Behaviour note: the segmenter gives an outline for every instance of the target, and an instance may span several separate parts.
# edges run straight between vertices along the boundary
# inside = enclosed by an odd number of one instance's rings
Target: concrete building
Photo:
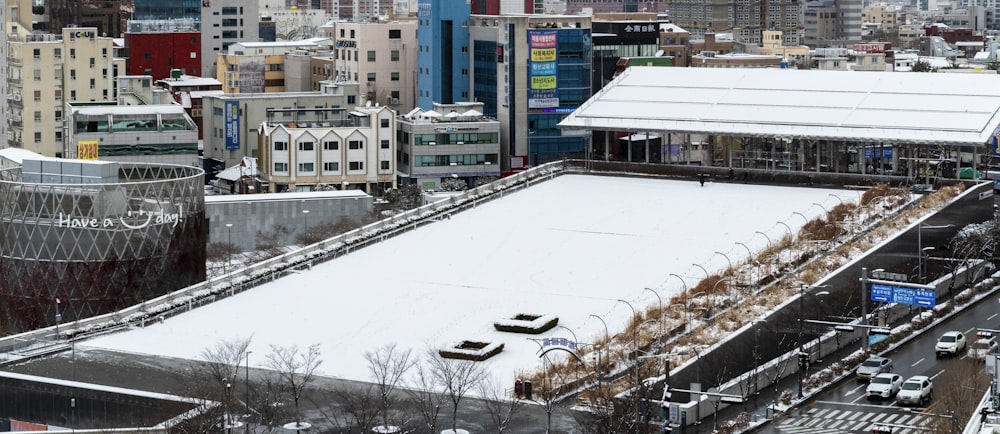
[[[330,189],[358,189],[380,197],[385,191],[396,186],[395,156],[396,140],[395,112],[388,107],[372,107],[341,109],[310,110],[313,118],[326,120],[322,122],[284,121],[274,119],[284,111],[276,110],[259,126],[258,147],[261,151],[260,172],[268,183],[270,192],[307,191]]]
[[[435,104],[430,112],[418,108],[397,118],[399,156],[397,166],[401,184],[418,184],[424,189],[437,189],[444,178],[463,179],[469,187],[475,187],[478,180],[499,178],[500,174],[500,122],[483,116],[483,103],[455,103],[451,104]]]
[[[416,105],[416,80],[418,59],[417,42],[417,30],[418,26],[416,21],[392,21],[390,22],[337,22],[327,29],[334,41],[333,60],[333,77],[342,80],[359,82],[367,100],[401,111],[407,111]]]
[[[664,55],[674,57],[673,66],[690,66],[690,53],[689,48],[691,40],[689,32],[682,28],[671,23],[661,24],[660,31],[660,50],[662,50]]]
[[[317,113],[312,110],[351,108],[364,103],[358,83],[326,81],[318,92],[288,92],[269,94],[205,94],[202,99],[204,154],[205,160],[213,160],[225,167],[230,167],[239,163],[243,157],[260,157],[262,153],[257,149],[259,126],[268,120],[269,111],[279,110],[272,121],[285,122],[340,120],[339,114],[336,118],[316,118],[316,115],[332,114],[324,111]]]
[[[204,6],[200,0],[133,0],[134,4],[134,10],[131,18],[134,20],[182,20],[186,19],[193,20],[200,20],[202,7]]]
[[[668,24],[657,21],[657,15],[653,13],[637,14],[617,14],[613,16],[595,15],[592,22],[593,65],[592,84],[592,91],[596,93],[605,84],[611,80],[615,73],[618,60],[623,57],[652,57],[660,50],[660,37],[661,25]]]
[[[267,42],[239,42],[230,45],[226,53],[217,55],[217,78],[223,85],[222,90],[226,93],[273,93],[286,91],[285,78],[286,54],[294,52],[300,52],[309,55],[329,52],[332,46],[331,39],[324,37],[303,40]]]
[[[472,83],[474,101],[484,102],[484,114],[496,118],[501,124],[501,168],[502,172],[515,171],[550,161],[567,158],[586,158],[589,147],[589,135],[575,131],[567,133],[555,127],[560,120],[585,102],[591,95],[592,48],[591,39],[591,18],[587,16],[550,15],[486,16],[473,15],[470,21],[470,46],[473,52]]]
[[[128,75],[149,75],[156,79],[171,77],[172,70],[180,70],[185,74],[198,76],[202,75],[201,42],[201,35],[197,20],[187,19],[183,20],[130,20],[124,37],[124,41],[128,54],[126,61]]]
[[[229,45],[239,42],[254,42],[259,41],[258,10],[258,1],[252,1],[248,2],[240,0],[208,0],[202,1],[201,16],[201,49],[202,67],[200,75],[206,77],[218,77],[216,66],[217,56],[228,52]]]
[[[120,38],[126,29],[126,21],[130,18],[128,12],[129,0],[47,0],[41,3],[44,7],[44,13],[36,30],[59,34],[63,29],[71,27],[90,28],[95,28],[95,33],[100,36],[115,38]]]
[[[839,12],[834,0],[820,0],[806,3],[805,7],[803,25],[804,27],[802,44],[812,47],[824,47],[829,46],[830,42],[839,39]]]
[[[703,54],[697,54],[692,57],[692,67],[719,68],[776,68],[780,67],[783,59],[780,55],[767,55],[740,53],[732,53],[707,56]]]
[[[97,36],[97,28],[64,28],[61,35],[43,34],[9,35],[7,62],[8,70],[8,88],[7,99],[9,107],[7,145],[13,147],[22,147],[46,156],[63,157],[63,126],[65,102],[80,101],[106,101],[115,99],[114,77],[124,70],[124,59],[114,59],[112,55],[113,43],[111,38]]]
[[[752,2],[732,0],[667,0],[667,8],[670,13],[671,22],[688,30],[694,38],[702,38],[706,34],[732,31],[736,40],[751,45],[761,44],[761,30],[782,30],[785,45],[798,45],[802,43],[799,20],[801,9],[800,2],[793,0],[763,0],[759,2]]]
[[[156,81],[154,85],[169,93],[175,102],[183,107],[187,113],[194,121],[198,129],[198,139],[202,141],[204,137],[203,130],[203,98],[208,95],[223,95],[222,84],[217,80],[213,79],[180,74],[175,70],[173,76]]]
[[[667,1],[662,0],[566,0],[565,14],[580,14],[587,10],[591,10],[594,14],[603,13],[626,12],[667,12]]]
[[[416,106],[429,111],[435,102],[449,104],[458,101],[470,101],[469,76],[469,40],[468,23],[471,15],[469,5],[463,2],[456,4],[448,0],[420,0],[418,16],[417,93]]]
[[[810,48],[804,45],[792,46],[786,46],[781,43],[783,39],[780,31],[763,31],[763,42],[760,47],[755,47],[750,53],[767,56],[779,56],[783,59],[787,60],[790,66],[802,66],[809,67],[811,63],[810,54]]]
[[[194,167],[199,167],[197,127],[181,106],[174,104],[163,104],[122,106],[111,104],[96,105],[84,103],[67,103],[67,133],[66,148],[63,154],[65,158],[136,163],[170,164]]]

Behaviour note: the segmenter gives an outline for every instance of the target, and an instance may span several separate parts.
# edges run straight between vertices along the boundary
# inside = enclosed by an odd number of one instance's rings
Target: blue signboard
[[[870,297],[872,301],[884,302],[888,302],[892,299],[893,293],[893,287],[888,285],[878,284],[871,284],[871,293]]]
[[[864,154],[866,158],[892,158],[892,147],[883,147],[869,148],[865,147],[864,150]]]
[[[225,130],[225,149],[230,150],[236,150],[240,149],[240,118],[238,101],[226,101],[224,108],[225,120],[224,118]]]
[[[936,304],[936,292],[934,291],[872,283],[871,287],[870,296],[871,301],[886,302],[891,302],[900,304],[913,305],[923,307],[934,307]]]

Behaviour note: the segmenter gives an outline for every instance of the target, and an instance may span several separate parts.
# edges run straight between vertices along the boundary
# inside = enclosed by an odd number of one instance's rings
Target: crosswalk
[[[835,434],[858,433],[871,433],[877,425],[887,425],[894,426],[892,433],[907,434],[927,433],[923,429],[903,427],[923,427],[927,422],[927,415],[889,412],[876,412],[860,410],[850,410],[831,408],[824,408],[799,416],[791,417],[782,421],[775,426],[780,433],[795,434]]]

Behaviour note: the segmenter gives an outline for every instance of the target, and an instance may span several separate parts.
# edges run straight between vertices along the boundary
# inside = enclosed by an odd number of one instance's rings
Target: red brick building
[[[155,80],[169,78],[171,69],[180,69],[185,75],[202,76],[201,65],[201,33],[194,31],[182,32],[159,32],[125,33],[125,41],[127,57],[127,75],[149,75]]]

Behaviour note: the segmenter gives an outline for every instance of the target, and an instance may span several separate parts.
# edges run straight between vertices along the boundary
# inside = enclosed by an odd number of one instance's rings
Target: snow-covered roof
[[[343,198],[360,198],[369,197],[369,195],[363,191],[355,189],[348,189],[346,190],[314,191],[306,192],[263,193],[247,194],[211,195],[205,196],[205,202],[215,204],[233,202],[287,201],[298,201],[316,199]]]
[[[36,160],[56,159],[54,158],[45,156],[23,148],[8,147],[0,149],[0,159],[8,160],[16,164],[21,165],[25,159]]]
[[[170,78],[157,80],[157,85],[164,85],[170,87],[176,87],[207,86],[221,86],[221,82],[215,78],[194,76],[187,75],[183,75],[176,79]]]
[[[218,178],[230,181],[235,181],[240,179],[244,176],[252,178],[258,175],[257,159],[250,157],[243,157],[240,163],[221,171],[215,176]]]
[[[924,143],[984,146],[1000,126],[1000,76],[987,74],[963,76],[959,79],[949,74],[877,72],[855,72],[762,68],[677,68],[631,67],[562,121],[558,127],[569,129],[693,132],[742,136],[787,137],[840,140],[876,140],[894,143]]]
[[[139,105],[117,106],[104,105],[100,106],[94,106],[74,107],[74,113],[81,115],[124,115],[147,114],[155,113],[162,114],[181,114],[186,113],[183,106],[176,104],[156,104],[154,105]]]

